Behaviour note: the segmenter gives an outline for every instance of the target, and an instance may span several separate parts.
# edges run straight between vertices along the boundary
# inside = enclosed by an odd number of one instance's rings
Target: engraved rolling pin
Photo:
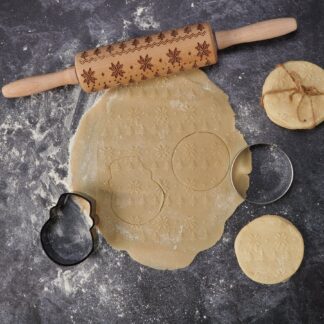
[[[5,85],[2,89],[3,95],[8,98],[27,96],[64,85],[79,84],[84,91],[91,92],[148,79],[160,76],[164,76],[181,71],[207,66],[217,62],[217,49],[223,49],[233,45],[268,39],[287,34],[297,29],[297,24],[295,18],[278,18],[257,23],[236,29],[214,33],[209,23],[201,23],[152,35],[121,42],[78,53],[75,58],[75,66],[58,72],[22,79]]]

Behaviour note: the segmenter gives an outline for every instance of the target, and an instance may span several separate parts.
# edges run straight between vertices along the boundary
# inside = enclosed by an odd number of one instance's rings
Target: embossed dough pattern
[[[70,165],[71,189],[87,193],[96,199],[99,219],[99,228],[108,242],[115,248],[128,251],[129,255],[142,264],[161,269],[175,269],[189,265],[197,253],[214,245],[221,237],[226,219],[230,217],[242,200],[232,187],[228,166],[233,158],[246,144],[242,136],[235,128],[234,114],[228,102],[228,97],[199,70],[193,70],[165,78],[149,80],[128,87],[111,89],[82,118],[72,146]],[[172,166],[172,157],[178,144],[190,135],[199,139],[201,135],[211,138],[202,154],[207,154],[203,160],[222,164],[212,178],[213,184],[208,183],[204,174],[202,184],[209,186],[196,189],[182,183],[175,175]],[[195,169],[194,164],[191,171],[186,170],[187,174],[194,180]],[[216,150],[219,145],[220,152],[209,152],[209,149]],[[193,141],[185,144],[197,144]],[[210,171],[207,164],[206,173]]]
[[[267,284],[276,284],[287,280],[296,272],[302,262],[304,251],[304,245],[302,236],[293,224],[287,220],[279,216],[273,215],[266,215],[257,218],[244,227],[239,233],[235,241],[235,252],[240,266],[243,271],[248,277],[257,282]]]

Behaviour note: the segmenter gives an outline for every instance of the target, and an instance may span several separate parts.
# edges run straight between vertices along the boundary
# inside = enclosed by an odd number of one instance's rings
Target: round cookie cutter
[[[291,186],[293,180],[294,174],[292,162],[286,153],[276,144],[262,143],[256,143],[243,148],[234,158],[231,168],[231,177],[232,185],[240,196],[245,200],[251,203],[261,205],[273,203],[284,196],[288,191]],[[252,171],[250,167],[252,161]]]
[[[61,266],[71,266],[79,264],[86,259],[97,249],[98,243],[98,235],[96,227],[97,219],[95,211],[95,203],[93,199],[86,195],[78,193],[65,193],[60,196],[56,205],[50,209],[50,217],[43,226],[40,233],[41,244],[43,249],[46,254],[52,261]]]

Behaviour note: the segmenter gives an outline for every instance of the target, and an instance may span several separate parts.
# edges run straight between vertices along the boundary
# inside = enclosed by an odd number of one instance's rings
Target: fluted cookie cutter
[[[50,217],[41,229],[40,235],[42,247],[47,256],[58,265],[67,266],[77,265],[89,257],[96,249],[98,245],[98,235],[96,227],[97,219],[95,211],[95,203],[93,199],[83,194],[77,193],[65,193],[60,196],[56,205],[50,209]]]
[[[242,198],[251,203],[263,205],[272,203],[283,197],[288,191],[291,186],[293,180],[294,174],[292,162],[288,156],[278,145],[266,143],[257,143],[248,146],[241,150],[234,158],[231,168],[231,176],[232,184],[235,189]]]

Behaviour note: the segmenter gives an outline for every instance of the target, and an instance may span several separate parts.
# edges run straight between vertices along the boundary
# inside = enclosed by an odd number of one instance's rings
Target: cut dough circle
[[[302,236],[298,230],[291,222],[280,216],[274,215],[265,215],[255,219],[241,229],[235,240],[235,251],[239,265],[244,273],[251,279],[256,282],[264,284],[276,284],[288,280],[298,269],[302,261],[304,253],[304,244]]]
[[[277,125],[290,129],[309,129],[313,128],[324,121],[324,70],[320,67],[312,63],[304,61],[289,61],[278,65],[267,77],[264,83],[262,91],[262,103],[269,118]]]
[[[112,198],[111,206],[115,215],[130,224],[137,225],[142,225],[154,219],[158,214],[162,208],[164,201],[164,192],[160,185],[153,179],[150,171],[145,168],[138,157],[128,157],[114,161],[110,166],[111,177],[109,183],[112,194]]]
[[[210,190],[221,182],[227,174],[229,167],[229,153],[226,145],[221,138],[215,134],[206,132],[198,132],[185,137],[179,142],[174,151],[172,159],[172,165],[175,175],[179,180],[179,181],[193,190],[204,191]]]
[[[168,77],[148,80],[141,83],[109,90],[99,100],[82,118],[71,145],[69,172],[71,190],[85,193],[96,199],[96,208],[99,221],[98,227],[109,244],[114,248],[127,251],[133,259],[145,265],[159,269],[176,269],[188,266],[199,252],[212,246],[221,238],[225,222],[243,200],[232,187],[229,165],[238,152],[247,145],[243,137],[235,127],[235,118],[226,94],[208,79],[205,73],[199,70],[193,70]],[[178,167],[184,162],[184,170]]]

